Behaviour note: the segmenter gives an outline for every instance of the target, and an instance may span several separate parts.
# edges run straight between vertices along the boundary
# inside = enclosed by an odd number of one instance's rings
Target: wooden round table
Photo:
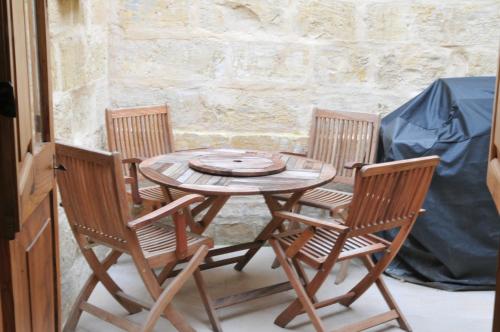
[[[232,149],[197,149],[177,152],[159,156],[143,161],[139,167],[141,173],[151,181],[164,186],[189,192],[202,194],[206,196],[217,195],[225,195],[229,196],[240,195],[260,195],[298,192],[320,186],[332,181],[336,174],[335,168],[329,164],[295,155]],[[206,172],[201,172],[190,166],[190,162],[218,157],[223,162],[233,161],[236,166],[240,160],[252,155],[271,159],[277,157],[283,162],[285,168],[274,174],[253,176],[239,176],[237,171],[233,175],[215,174],[210,174]],[[264,164],[264,168],[269,165]]]
[[[332,181],[337,173],[333,165],[291,154],[282,154],[259,151],[232,149],[198,149],[181,151],[151,158],[144,161],[139,165],[139,170],[147,179],[160,185],[170,197],[169,189],[175,189],[191,193],[197,193],[206,196],[206,200],[190,210],[187,218],[191,231],[202,234],[231,196],[252,195],[262,195],[271,214],[271,219],[254,241],[222,248],[213,249],[209,252],[207,262],[199,268],[206,269],[236,263],[235,269],[241,270],[265,243],[276,229],[282,224],[283,219],[274,215],[275,211],[291,211],[306,190],[321,186]],[[221,308],[263,296],[290,289],[290,284],[287,282],[227,297],[215,301],[215,308]],[[214,257],[241,250],[247,250],[243,255],[215,260]],[[291,193],[289,199],[284,203],[280,203],[273,194]]]

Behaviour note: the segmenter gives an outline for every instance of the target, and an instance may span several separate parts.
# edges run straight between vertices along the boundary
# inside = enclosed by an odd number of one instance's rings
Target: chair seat
[[[341,191],[323,188],[317,188],[306,191],[299,201],[299,204],[312,207],[328,210],[332,212],[342,207],[346,206],[351,203],[352,197],[352,193]],[[284,194],[282,195],[274,195],[279,200],[288,200],[291,194]]]
[[[336,230],[317,228],[314,236],[301,248],[296,257],[314,268],[319,268],[325,261],[328,256],[332,251],[339,234]],[[385,250],[391,243],[372,234],[368,235],[352,237],[348,238],[343,247],[338,259],[340,261]],[[275,236],[286,250],[300,235],[303,230],[298,229],[294,229]]]
[[[166,202],[171,201],[165,194],[160,186],[155,185],[153,186],[149,186],[140,188],[139,191],[141,198],[149,201],[160,202]],[[169,188],[169,190],[172,196],[173,200],[175,200],[189,194],[189,193],[180,190]]]
[[[140,246],[145,256],[152,268],[163,266],[168,262],[178,260],[175,254],[176,246],[176,237],[175,228],[160,222],[156,222],[151,224],[136,231]],[[202,245],[206,245],[210,248],[214,247],[213,240],[210,238],[187,232],[188,256],[191,256]]]

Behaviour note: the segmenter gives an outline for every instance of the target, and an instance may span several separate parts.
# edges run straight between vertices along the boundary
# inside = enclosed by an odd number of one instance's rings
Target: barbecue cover
[[[500,219],[486,185],[486,175],[495,82],[495,77],[440,78],[419,95],[382,119],[379,153],[379,162],[433,155],[439,155],[441,159],[423,207],[428,211],[419,218],[398,256],[386,272],[392,276],[438,288],[452,290],[493,289],[495,285],[496,259],[498,250],[500,227]],[[384,232],[383,237],[392,238],[393,232]]]

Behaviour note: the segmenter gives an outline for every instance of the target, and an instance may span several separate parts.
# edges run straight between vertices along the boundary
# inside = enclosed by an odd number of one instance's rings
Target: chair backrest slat
[[[63,204],[70,224],[76,233],[86,235],[99,242],[105,243],[113,247],[126,248],[128,232],[125,224],[129,219],[125,195],[125,188],[119,154],[97,151],[92,151],[62,144],[56,144],[56,153],[57,163],[63,166],[66,170],[58,171],[57,178]]]
[[[311,125],[308,152],[308,157],[332,164],[337,170],[336,182],[351,184],[354,182],[354,172],[344,168],[345,163],[350,162],[372,163],[375,162],[380,122],[379,115],[366,113],[350,112],[342,112],[318,109],[314,109]]]
[[[111,151],[119,151],[124,159],[141,157],[148,158],[159,155],[174,152],[174,143],[168,106],[164,105],[162,106],[140,107],[134,108],[106,109],[106,124],[108,139],[108,146]]]
[[[354,235],[365,234],[393,228],[413,220],[418,214],[421,208],[432,179],[435,169],[439,163],[439,156],[430,156],[399,161],[369,165],[363,167],[357,172],[354,190],[353,198],[345,224],[352,229]]]

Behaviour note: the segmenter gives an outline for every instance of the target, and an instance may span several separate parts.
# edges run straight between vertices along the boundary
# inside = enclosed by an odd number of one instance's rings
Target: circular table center
[[[189,161],[189,166],[193,169],[200,172],[216,175],[241,176],[262,176],[279,173],[285,170],[286,167],[279,154],[273,153],[250,151],[221,150],[216,153],[200,156]]]

